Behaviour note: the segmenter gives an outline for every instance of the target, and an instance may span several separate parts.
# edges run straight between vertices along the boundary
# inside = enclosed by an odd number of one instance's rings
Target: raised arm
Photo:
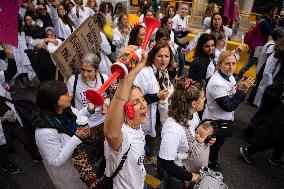
[[[118,86],[114,97],[111,102],[109,107],[108,112],[104,126],[104,134],[106,138],[107,141],[113,150],[117,151],[121,145],[122,141],[122,137],[123,135],[121,130],[125,117],[124,105],[128,101],[131,87],[136,76],[144,66],[146,62],[146,57],[147,57],[145,53],[143,53],[142,57],[142,61],[136,65],[134,69],[132,69],[126,78],[119,81],[119,85]],[[135,46],[131,46],[133,45],[127,47],[123,50],[122,55],[127,54],[134,51],[139,47]]]

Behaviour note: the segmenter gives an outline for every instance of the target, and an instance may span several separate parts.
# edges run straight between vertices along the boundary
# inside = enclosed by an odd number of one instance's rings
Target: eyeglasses
[[[39,8],[37,9],[41,11],[46,10],[46,8]]]
[[[224,62],[224,65],[227,66],[235,66],[236,64],[236,62]]]

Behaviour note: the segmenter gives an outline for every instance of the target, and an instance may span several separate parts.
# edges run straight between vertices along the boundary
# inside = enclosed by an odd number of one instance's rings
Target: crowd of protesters
[[[284,97],[284,29],[281,22],[273,18],[279,9],[273,4],[269,4],[263,18],[258,21],[255,28],[262,38],[262,42],[253,48],[249,45],[249,56],[246,64],[237,75],[236,66],[244,48],[243,43],[232,51],[226,50],[228,41],[239,32],[237,27],[231,28],[231,21],[239,23],[238,15],[229,15],[228,8],[221,14],[216,3],[210,3],[207,8],[203,20],[204,33],[198,34],[192,43],[188,39],[188,34],[194,32],[190,25],[190,7],[188,3],[180,3],[176,8],[165,2],[158,7],[156,1],[140,1],[138,13],[139,21],[135,26],[128,22],[127,1],[113,2],[90,0],[26,0],[21,7],[18,16],[18,48],[2,42],[0,52],[0,169],[5,172],[16,174],[22,169],[9,159],[9,154],[15,153],[14,138],[19,140],[34,162],[43,162],[46,170],[54,186],[59,189],[70,188],[92,188],[102,182],[95,165],[82,171],[80,167],[89,166],[78,163],[78,153],[84,144],[95,151],[97,146],[90,146],[89,143],[101,136],[105,163],[93,161],[103,167],[102,175],[113,180],[113,187],[126,189],[147,188],[145,181],[146,171],[144,164],[156,165],[159,178],[163,181],[163,188],[181,189],[188,187],[186,183],[198,184],[202,178],[199,171],[204,165],[215,171],[223,171],[219,161],[219,152],[224,144],[226,137],[232,137],[235,117],[234,112],[245,99],[247,92],[253,87],[248,103],[259,108],[245,131],[249,145],[240,147],[240,154],[248,164],[254,163],[253,154],[271,148],[275,149],[268,162],[284,169],[283,127]],[[56,68],[57,63],[51,56],[74,31],[91,15],[97,24],[101,41],[99,53],[87,52],[80,58],[80,72],[64,79]],[[155,30],[151,37],[146,49],[142,51],[141,60],[128,74],[125,78],[114,82],[111,88],[103,94],[105,98],[103,106],[95,106],[86,98],[86,89],[98,90],[110,77],[112,64],[140,48],[145,38],[146,26],[143,21],[147,18],[158,19],[162,25]],[[36,95],[35,101],[13,99],[15,80],[23,91],[30,88]],[[185,73],[184,69],[186,52],[194,46],[194,60],[190,63],[189,72]],[[257,79],[249,77],[244,79],[243,75],[253,64],[257,64]],[[154,141],[161,138],[158,156],[154,153]],[[97,161],[87,149],[87,159]],[[133,109],[134,117],[129,116],[128,108]],[[86,118],[84,127],[80,122]],[[260,53],[256,53],[256,48],[261,48]],[[94,172],[93,177],[85,175]],[[227,25],[223,16],[227,16]],[[28,103],[32,108],[27,108]]]

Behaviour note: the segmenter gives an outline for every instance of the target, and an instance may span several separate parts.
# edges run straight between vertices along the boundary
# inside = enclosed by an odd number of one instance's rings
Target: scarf
[[[159,84],[160,90],[162,90],[169,87],[170,83],[169,81],[169,77],[168,70],[167,69],[163,71],[159,71],[155,65],[153,64],[152,63],[152,68],[154,72],[156,78]]]
[[[35,128],[51,128],[56,129],[59,133],[63,133],[72,136],[74,135],[77,129],[76,119],[76,115],[74,115],[72,111],[70,106],[70,108],[66,108],[61,115],[48,112],[44,111],[37,111],[33,112],[32,119],[32,127]]]

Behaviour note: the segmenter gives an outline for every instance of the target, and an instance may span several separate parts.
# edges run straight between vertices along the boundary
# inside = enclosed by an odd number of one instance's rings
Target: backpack
[[[262,46],[267,42],[267,38],[262,34],[260,29],[261,25],[265,20],[266,19],[262,19],[258,21],[255,26],[251,26],[246,34],[244,38],[244,43],[248,45],[250,50],[253,52],[254,52],[256,47],[258,46]]]

